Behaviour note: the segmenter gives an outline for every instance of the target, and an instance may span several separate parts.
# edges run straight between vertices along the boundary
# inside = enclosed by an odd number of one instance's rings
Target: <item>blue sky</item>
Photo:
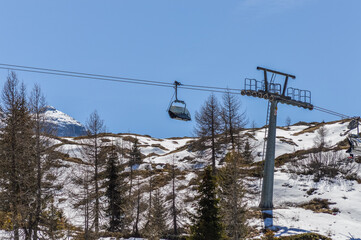
[[[312,104],[352,116],[361,114],[358,107],[361,71],[361,14],[361,0],[229,0],[225,1],[201,0],[122,0],[92,1],[88,0],[28,1],[0,1],[0,63],[5,63],[85,72],[170,82],[177,80],[186,84],[206,85],[235,88],[243,88],[243,82],[246,77],[262,79],[262,73],[256,70],[256,66],[263,66],[296,75],[296,79],[290,81],[289,86],[312,91]],[[108,131],[147,134],[157,137],[192,136],[195,123],[172,120],[168,118],[166,110],[173,93],[172,89],[85,80],[18,72],[18,76],[30,89],[35,82],[40,84],[49,104],[70,115],[83,123],[95,108],[105,121]],[[278,124],[283,126],[288,115],[293,122],[308,121],[337,120],[338,118],[324,113],[280,105],[278,112]],[[255,121],[258,126],[264,125],[267,104],[265,100],[239,96],[243,107],[247,112],[250,122]],[[210,93],[187,90],[180,90],[179,97],[186,101],[193,116],[203,103]],[[0,85],[4,82],[8,70],[0,70]]]

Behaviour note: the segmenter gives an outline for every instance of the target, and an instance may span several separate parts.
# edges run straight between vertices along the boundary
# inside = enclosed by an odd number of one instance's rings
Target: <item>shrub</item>
[[[341,154],[338,152],[330,152],[323,152],[313,153],[309,154],[306,158],[291,163],[288,168],[289,171],[296,179],[299,174],[305,175],[309,175],[313,176],[314,182],[318,182],[322,179],[332,181],[335,177],[339,176],[345,179],[349,180],[354,179],[359,179],[357,174],[359,166],[355,162],[349,161],[345,161]]]

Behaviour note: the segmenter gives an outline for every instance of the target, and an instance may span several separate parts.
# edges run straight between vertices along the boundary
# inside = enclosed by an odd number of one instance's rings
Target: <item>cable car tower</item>
[[[259,81],[255,79],[245,79],[244,88],[241,92],[241,95],[245,95],[265,99],[269,101],[268,104],[267,118],[268,124],[268,136],[266,135],[267,142],[265,160],[261,199],[259,207],[264,210],[268,210],[273,209],[273,193],[274,177],[275,155],[276,132],[277,110],[277,103],[292,105],[306,109],[313,110],[313,106],[311,103],[311,92],[307,90],[302,90],[291,87],[287,88],[289,78],[295,79],[296,77],[293,75],[261,67],[257,67],[257,70],[263,71],[264,75],[264,81]],[[284,81],[283,86],[275,81],[277,75],[284,77]],[[270,81],[267,79],[269,73],[272,74]]]

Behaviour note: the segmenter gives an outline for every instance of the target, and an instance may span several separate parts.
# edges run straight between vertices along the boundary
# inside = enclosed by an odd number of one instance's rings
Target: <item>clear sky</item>
[[[236,88],[243,88],[244,77],[263,79],[262,73],[256,70],[256,66],[263,66],[296,75],[296,79],[290,81],[289,86],[312,91],[312,104],[352,116],[361,114],[359,108],[361,80],[361,0],[229,0],[225,1],[205,0],[120,0],[95,1],[85,0],[42,0],[26,1],[2,0],[0,4],[0,63],[24,65],[170,82],[177,80],[181,83]],[[105,121],[108,131],[147,134],[157,137],[192,136],[195,123],[178,121],[169,119],[166,110],[173,93],[172,89],[75,79],[71,78],[18,72],[18,76],[30,89],[35,82],[40,84],[49,104],[84,123],[95,108]],[[288,115],[293,123],[299,121],[323,121],[335,120],[339,118],[316,111],[312,111],[281,105],[278,111],[278,124],[283,126]],[[247,113],[250,122],[255,121],[259,127],[265,124],[267,104],[265,100],[240,96],[243,108]],[[209,93],[180,89],[179,98],[186,101],[192,116],[208,97]],[[7,70],[0,70],[0,84],[2,85],[7,75]]]

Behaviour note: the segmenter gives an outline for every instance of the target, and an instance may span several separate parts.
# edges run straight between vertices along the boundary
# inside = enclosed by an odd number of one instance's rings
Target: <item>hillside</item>
[[[276,168],[275,173],[273,223],[276,236],[285,236],[309,232],[315,232],[338,240],[347,239],[358,239],[361,235],[361,204],[360,200],[361,192],[361,177],[360,162],[351,162],[358,176],[352,178],[338,175],[331,179],[324,178],[315,182],[312,175],[297,172],[295,166],[302,166],[302,162],[310,152],[318,152],[314,148],[314,142],[319,128],[323,126],[327,133],[326,138],[327,148],[325,152],[336,152],[339,165],[345,164],[347,160],[345,137],[339,134],[346,132],[348,121],[336,121],[327,123],[299,123],[289,127],[279,127],[277,131],[276,154]],[[194,213],[196,190],[197,174],[207,163],[205,156],[208,150],[202,154],[198,151],[194,151],[193,143],[196,138],[177,138],[159,139],[148,136],[129,134],[102,134],[101,141],[105,146],[115,144],[129,150],[136,137],[138,141],[144,162],[135,169],[141,173],[141,184],[147,184],[149,168],[153,170],[159,186],[164,195],[168,196],[171,190],[169,175],[170,166],[174,163],[179,172],[177,179],[177,200],[178,208],[182,209],[184,213]],[[63,153],[66,157],[59,171],[60,176],[59,181],[65,184],[64,190],[58,193],[57,204],[64,212],[66,217],[73,225],[81,227],[83,219],[81,209],[72,208],[74,194],[80,194],[80,190],[71,181],[72,177],[82,175],[81,166],[86,163],[82,156],[81,145],[89,143],[85,137],[68,137],[54,139],[54,146],[56,151]],[[260,180],[263,146],[264,128],[257,129],[245,129],[239,133],[243,140],[247,139],[253,148],[254,162],[243,166],[246,173],[244,180],[248,189],[247,202],[252,217],[248,223],[253,227],[254,237],[260,236],[264,223],[257,208],[260,200]],[[224,150],[217,157],[217,166],[222,168],[222,161],[227,152],[228,146],[224,146]],[[189,221],[189,215],[183,214],[180,220],[182,226],[186,226]],[[143,200],[147,200],[147,194],[143,194]],[[128,161],[126,157],[120,161]],[[129,166],[125,171],[130,171]],[[323,202],[324,206],[319,207]]]

